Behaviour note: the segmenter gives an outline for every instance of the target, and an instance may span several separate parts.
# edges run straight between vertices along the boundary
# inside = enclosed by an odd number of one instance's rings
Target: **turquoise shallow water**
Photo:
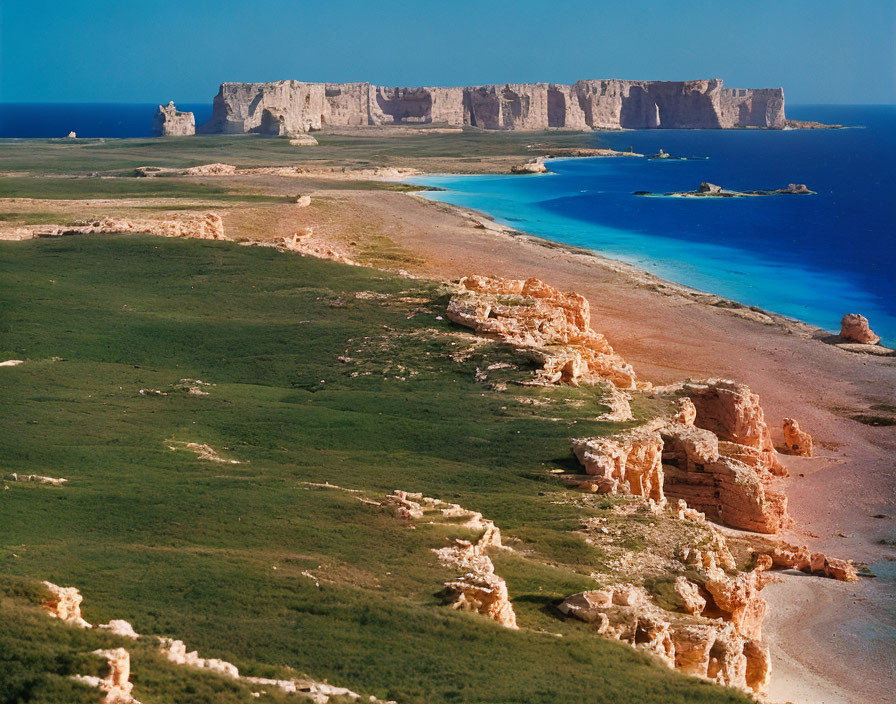
[[[430,176],[412,182],[448,189],[424,194],[429,198],[483,211],[503,224],[559,242],[585,247],[645,269],[664,278],[786,315],[837,332],[842,314],[855,311],[866,315],[885,343],[896,347],[896,275],[896,106],[806,106],[787,109],[790,117],[851,125],[856,129],[799,131],[732,131],[660,130],[594,134],[594,145],[652,154],[660,150],[692,160],[661,161],[632,158],[567,159],[549,161],[552,174],[539,176]],[[637,189],[658,192],[694,190],[701,181],[710,181],[729,189],[746,190],[781,187],[792,182],[806,183],[818,195],[723,199],[644,198],[632,195]]]

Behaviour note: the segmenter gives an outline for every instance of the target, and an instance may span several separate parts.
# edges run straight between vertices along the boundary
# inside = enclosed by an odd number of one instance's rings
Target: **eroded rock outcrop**
[[[67,482],[68,480],[64,478],[60,478],[31,474],[26,474],[12,473],[5,476],[6,481],[25,482],[30,482],[49,485],[59,486]]]
[[[80,608],[83,598],[78,589],[74,587],[61,587],[45,580],[43,584],[51,596],[43,605],[52,616],[59,619],[68,624],[84,628],[91,628],[90,624],[82,617]]]
[[[841,325],[840,338],[862,344],[877,345],[880,341],[880,337],[873,332],[870,328],[869,322],[866,317],[859,314],[847,314],[842,318]]]
[[[222,218],[218,214],[210,212],[199,215],[184,215],[168,219],[142,219],[107,217],[96,220],[86,221],[72,225],[29,225],[16,227],[11,235],[16,239],[24,239],[44,237],[56,237],[81,234],[112,233],[144,233],[167,237],[208,239],[215,240],[226,240]],[[4,228],[0,228],[0,235],[5,235]]]
[[[270,242],[252,242],[247,244],[261,246],[272,246],[284,251],[294,252],[306,256],[310,256],[321,259],[326,259],[354,266],[359,265],[347,253],[340,248],[315,236],[312,228],[307,228],[302,232],[296,232],[292,236],[277,238]]]
[[[454,580],[445,583],[446,594],[453,608],[482,614],[508,628],[517,629],[516,617],[509,596],[505,581],[495,573],[494,565],[486,553],[487,548],[502,548],[500,531],[495,524],[480,514],[440,500],[397,490],[392,494],[386,496],[382,503],[391,508],[397,516],[410,520],[420,520],[426,518],[431,522],[441,522],[475,531],[479,536],[473,540],[455,539],[451,545],[434,550],[442,564],[463,572]]]
[[[177,110],[173,101],[171,101],[165,106],[159,105],[154,120],[153,130],[155,135],[160,136],[189,136],[194,135],[196,131],[194,114],[191,112],[185,112]]]
[[[345,704],[363,701],[373,704],[395,704],[395,702],[384,702],[374,697],[365,697],[348,689],[304,678],[283,680],[241,676],[236,666],[224,660],[200,657],[197,651],[188,651],[183,641],[165,637],[154,637],[158,644],[159,651],[170,662],[177,665],[205,670],[244,684],[275,687],[286,693],[296,693],[316,704]],[[73,679],[106,692],[104,704],[141,704],[131,696],[133,685],[129,680],[130,672],[130,655],[123,647],[106,650],[96,650],[91,653],[106,659],[110,672],[104,677],[74,675]],[[94,628],[81,617],[80,606],[83,597],[75,587],[59,587],[49,582],[43,582],[52,597],[44,605],[51,615],[71,625],[86,628]],[[140,638],[129,622],[122,620],[113,620],[108,623],[95,627],[121,637],[132,639]]]
[[[106,660],[110,672],[103,678],[92,676],[75,675],[72,679],[97,688],[106,693],[103,704],[141,704],[131,695],[134,685],[129,681],[130,673],[130,655],[123,647],[105,650],[96,650],[91,653]]]
[[[486,85],[463,87],[385,87],[364,83],[312,83],[292,80],[267,83],[222,83],[214,100],[213,117],[198,130],[207,133],[256,133],[274,135],[291,135],[332,126],[447,124],[493,130],[594,129],[704,128],[709,129],[748,127],[783,129],[786,122],[782,89],[726,89],[720,79],[685,81],[636,81],[609,79],[579,81],[571,85],[543,83]]]
[[[538,375],[539,380],[547,384],[562,382],[574,384],[608,381],[621,389],[636,388],[635,373],[631,366],[615,353],[604,337],[590,327],[590,305],[583,296],[573,293],[564,293],[534,278],[523,281],[475,276],[467,276],[459,281],[458,290],[448,304],[447,315],[450,320],[470,328],[480,334],[495,337],[507,343],[530,349],[540,360],[542,368]]]
[[[788,454],[806,457],[811,457],[813,453],[813,441],[811,435],[802,429],[797,421],[791,418],[784,418],[783,427],[786,448]]]
[[[772,566],[787,569],[795,569],[812,575],[831,578],[836,580],[853,582],[858,581],[857,571],[851,561],[828,557],[824,554],[819,552],[810,552],[806,546],[799,547],[784,544],[777,546],[769,551],[759,551],[758,556],[766,555],[771,558]]]
[[[744,386],[718,380],[702,384],[689,384],[688,397],[680,401],[673,420],[658,419],[640,427],[606,437],[572,439],[573,452],[588,474],[596,477],[596,491],[613,494],[632,494],[652,501],[661,506],[669,499],[675,499],[725,525],[763,533],[775,533],[789,523],[785,496],[768,487],[773,475],[766,462],[778,462],[756,397]],[[720,438],[736,438],[748,445]]]
[[[662,463],[663,440],[654,424],[603,438],[573,439],[573,451],[587,474],[592,475],[597,485],[597,491],[610,494],[635,494],[662,504],[665,500],[663,489],[664,479]]]
[[[688,382],[670,387],[664,387],[665,391],[680,393],[690,399],[696,410],[695,423],[698,427],[710,430],[718,436],[719,440],[739,445],[748,450],[737,449],[738,455],[755,454],[756,462],[747,462],[761,471],[778,476],[786,476],[786,471],[779,461],[758,395],[752,392],[748,386],[734,381],[722,379],[710,379],[704,382]]]
[[[676,591],[681,590],[684,614],[677,614],[658,607],[645,588],[627,584],[571,595],[559,605],[560,612],[593,625],[597,634],[623,642],[656,655],[669,667],[725,685],[759,693],[767,686],[771,669],[768,650],[758,638],[759,624],[765,613],[762,600],[746,586],[755,578],[745,576],[743,581],[727,580],[719,571],[709,581],[723,603],[716,603],[713,593],[683,579],[676,582]],[[703,612],[712,612],[713,616],[704,616]]]

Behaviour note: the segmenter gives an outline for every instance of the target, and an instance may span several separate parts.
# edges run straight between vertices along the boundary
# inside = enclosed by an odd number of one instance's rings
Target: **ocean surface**
[[[412,182],[448,189],[424,194],[429,198],[479,210],[493,216],[498,222],[554,241],[588,248],[645,269],[663,278],[808,322],[836,333],[843,313],[862,312],[886,344],[896,347],[896,106],[787,106],[788,117],[849,125],[844,130],[738,131],[654,130],[594,134],[593,145],[653,154],[660,150],[689,160],[651,160],[625,157],[552,160],[548,165],[553,174],[526,176],[439,176],[420,178]],[[703,180],[734,190],[772,189],[802,182],[818,194],[719,199],[639,197],[633,191],[669,192],[695,190]]]
[[[78,137],[89,138],[138,138],[152,136],[153,119],[159,104],[109,103],[0,103],[0,138],[59,138],[67,136],[69,132],[75,131]],[[211,118],[212,104],[177,104],[178,110],[194,112],[197,126]]]

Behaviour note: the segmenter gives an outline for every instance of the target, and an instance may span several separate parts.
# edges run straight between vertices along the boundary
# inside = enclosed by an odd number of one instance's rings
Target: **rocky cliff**
[[[782,129],[785,125],[783,89],[724,89],[722,79],[668,82],[615,80],[583,80],[570,85],[544,83],[491,85],[464,87],[385,87],[364,83],[311,83],[291,80],[268,83],[223,83],[214,101],[213,117],[199,129],[205,133],[256,133],[277,135],[294,134],[328,126],[449,124],[499,130],[662,128],[718,129],[752,127]]]
[[[159,105],[154,119],[153,132],[158,136],[189,136],[195,134],[195,121],[194,114],[190,112],[178,111],[172,100],[165,106]]]

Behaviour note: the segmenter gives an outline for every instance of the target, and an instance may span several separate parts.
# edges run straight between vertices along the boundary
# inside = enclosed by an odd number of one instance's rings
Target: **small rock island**
[[[642,196],[692,197],[730,198],[781,195],[811,195],[816,193],[803,184],[794,183],[788,184],[786,188],[742,191],[727,190],[718,185],[707,182],[701,182],[696,191],[670,192],[660,194],[647,191],[635,191],[633,195]]]

